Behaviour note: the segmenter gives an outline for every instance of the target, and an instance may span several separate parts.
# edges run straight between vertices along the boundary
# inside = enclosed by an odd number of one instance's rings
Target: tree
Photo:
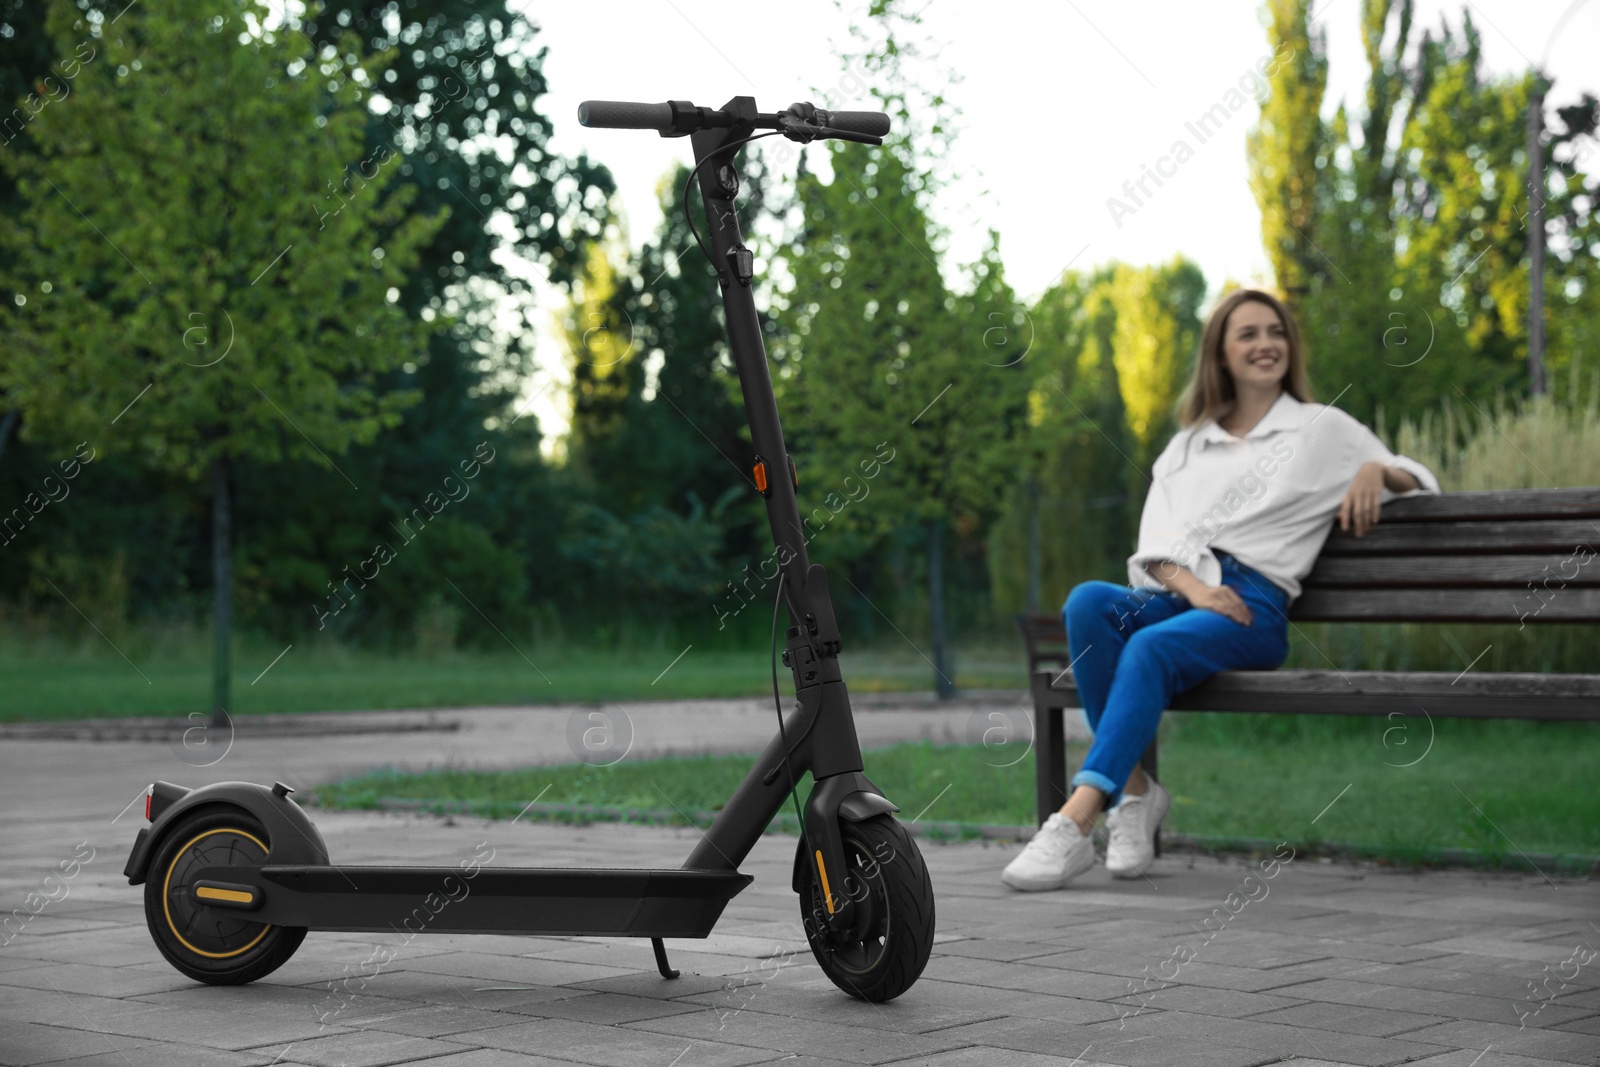
[[[626,268],[614,267],[602,244],[592,246],[581,289],[564,320],[573,372],[573,410],[568,459],[626,513],[654,504],[681,509],[693,498],[709,504],[734,490],[750,488],[735,463],[748,449],[748,435],[738,382],[728,353],[715,274],[695,244],[682,211],[688,168],[680,165],[663,177],[658,189],[663,218],[658,233]],[[749,194],[740,205],[741,225],[748,229],[765,208],[761,191],[766,173],[748,157],[742,159]],[[695,212],[704,233],[703,211],[695,203]]]
[[[26,128],[31,116],[28,101],[31,93],[36,102],[44,79],[52,76],[51,65],[55,59],[51,40],[45,26],[45,5],[17,0],[0,0],[0,74],[0,137],[4,142],[0,151],[19,154],[32,151],[33,147]],[[0,392],[0,453],[1,457],[20,418],[20,413]],[[15,181],[0,168],[0,215],[14,216],[18,209],[18,195]]]
[[[1262,212],[1263,237],[1280,289],[1293,300],[1312,355],[1310,369],[1319,391],[1367,422],[1384,422],[1384,416],[1418,416],[1443,394],[1481,395],[1525,381],[1528,217],[1524,120],[1531,84],[1529,76],[1489,79],[1481,69],[1478,32],[1469,9],[1463,11],[1459,31],[1446,22],[1413,42],[1412,0],[1374,0],[1358,10],[1369,79],[1361,108],[1338,107],[1326,123],[1319,117],[1327,77],[1324,36],[1310,31],[1303,5],[1272,0],[1269,44],[1295,50],[1295,61],[1278,65],[1249,146],[1252,175]],[[1545,135],[1546,155],[1556,160],[1544,197],[1548,214],[1560,229],[1548,265],[1554,306],[1579,314],[1554,315],[1548,361],[1552,376],[1594,336],[1594,205],[1567,151],[1593,129],[1594,101],[1562,111]]]
[[[1014,481],[989,547],[991,582],[996,609],[1006,614],[1036,603],[1038,587],[1055,590],[1047,607],[1054,610],[1076,582],[1117,575],[1136,535],[1152,462],[1176,428],[1174,400],[1192,371],[1200,333],[1199,312],[1207,286],[1197,265],[1179,256],[1168,264],[1152,268],[1113,263],[1090,273],[1068,273],[1030,308],[1035,339],[1025,443],[1027,482]],[[1050,532],[1035,547],[1035,526]]]
[[[406,315],[392,300],[418,253],[444,219],[409,212],[410,191],[384,193],[393,176],[393,156],[363,155],[366,99],[384,64],[360,57],[352,39],[341,55],[318,61],[298,34],[269,27],[268,9],[252,0],[176,0],[162,8],[131,7],[114,23],[90,27],[69,3],[57,2],[49,22],[58,55],[76,58],[72,93],[30,124],[39,155],[5,158],[20,183],[22,218],[6,221],[0,240],[14,255],[5,283],[27,297],[4,313],[12,345],[2,384],[29,414],[28,433],[145,455],[152,464],[210,484],[214,573],[213,712],[231,704],[229,658],[232,599],[232,471],[243,457],[272,462],[298,456],[320,462],[394,424],[415,394],[381,389],[377,375],[421,354],[430,328]],[[74,51],[87,38],[92,55]]]
[[[802,471],[800,493],[809,544],[825,520],[830,530],[868,532],[875,540],[901,530],[915,531],[925,548],[928,616],[936,690],[942,698],[955,693],[946,621],[945,534],[953,528],[959,538],[977,538],[991,520],[1014,469],[1013,443],[1025,416],[1025,372],[1018,357],[1026,317],[1004,280],[994,233],[984,254],[970,270],[970,292],[953,292],[940,266],[939,231],[928,214],[956,114],[942,90],[960,79],[954,70],[943,70],[932,88],[918,84],[903,60],[920,54],[914,31],[921,18],[898,0],[868,0],[864,17],[850,23],[864,53],[846,62],[875,76],[874,104],[891,115],[895,130],[880,149],[830,141],[831,183],[802,171],[795,190],[802,226],[787,255],[794,281],[784,298],[777,385]],[[871,489],[872,503],[846,508],[844,494],[858,492],[863,469],[886,468]],[[817,555],[826,558],[844,539],[832,534]]]
[[[999,346],[995,330],[1017,332],[1016,309],[992,246],[975,270],[973,293],[960,298],[946,290],[930,237],[931,225],[920,203],[919,178],[897,151],[831,144],[832,183],[802,175],[798,190],[806,227],[791,259],[795,284],[789,293],[783,400],[805,477],[801,482],[802,515],[839,508],[827,500],[849,492],[862,464],[885,460],[891,469],[874,485],[872,506],[841,510],[842,521],[884,533],[908,523],[922,528],[927,554],[926,574],[936,687],[942,697],[954,693],[944,617],[944,536],[951,524],[970,534],[989,518],[1013,472],[1010,442],[1022,415],[1025,380],[1011,348]]]
[[[1190,378],[1200,338],[1199,310],[1205,296],[1206,283],[1199,266],[1179,255],[1170,264],[1149,269],[1117,264],[1104,288],[1115,316],[1111,342],[1111,356],[1117,372],[1117,382],[1129,426],[1139,445],[1139,462],[1148,467],[1177,427],[1173,400]]]
[[[605,200],[615,189],[607,169],[582,155],[570,160],[549,150],[552,123],[536,106],[549,87],[541,69],[547,49],[536,45],[539,28],[521,11],[486,12],[478,0],[376,0],[366,3],[326,0],[294,30],[316,42],[318,56],[330,63],[346,52],[346,36],[353,34],[367,52],[392,55],[374,88],[368,131],[371,147],[386,143],[405,150],[399,168],[402,181],[417,188],[418,208],[430,214],[447,206],[451,215],[426,246],[412,284],[430,297],[469,277],[514,294],[531,289],[517,261],[541,263],[557,283],[571,280],[583,266],[585,243],[600,239],[609,218]],[[504,225],[485,225],[498,214]]]
[[[346,53],[345,36],[354,35],[372,52],[392,56],[362,108],[369,152],[387,148],[398,156],[398,182],[414,189],[416,211],[447,218],[419,249],[417,266],[399,288],[398,304],[412,315],[445,315],[452,321],[430,337],[428,352],[395,376],[394,386],[421,390],[422,400],[406,412],[403,431],[388,443],[387,464],[408,467],[438,463],[440,457],[472,450],[485,424],[536,438],[536,419],[517,420],[510,412],[532,371],[536,312],[531,300],[530,263],[557,285],[572,282],[585,266],[587,244],[600,240],[609,217],[607,198],[615,188],[607,169],[585,157],[567,158],[549,149],[552,123],[538,106],[548,87],[542,69],[547,49],[537,46],[538,28],[523,12],[488,12],[478,0],[328,0],[294,29],[316,43],[317,55],[329,63]],[[517,319],[511,330],[496,324]]]
[[[567,439],[567,466],[596,500],[585,530],[575,531],[574,553],[599,582],[618,581],[636,597],[653,589],[696,625],[728,613],[717,604],[740,569],[736,561],[757,547],[766,555],[765,516],[744,468],[751,452],[740,387],[727,349],[716,277],[694,242],[682,210],[689,168],[679,165],[662,178],[658,191],[663,215],[657,237],[646,243],[633,263],[617,267],[623,253],[601,242],[593,244],[570,306],[561,321],[573,374],[571,431]],[[737,207],[748,232],[766,210],[766,170],[757,159],[742,159],[746,193]],[[605,547],[621,539],[594,535],[594,529],[637,527],[644,542],[614,559]],[[697,545],[680,560],[661,555],[668,546]],[[660,575],[676,575],[690,581],[661,584]],[[704,213],[693,199],[701,233],[705,233]],[[714,567],[708,595],[702,567]]]
[[[582,490],[546,466],[539,449],[539,421],[513,412],[533,376],[535,338],[550,309],[534,306],[532,279],[541,275],[557,285],[570,284],[585,266],[588,244],[600,239],[610,216],[607,199],[615,187],[606,168],[581,154],[572,159],[550,148],[553,123],[543,109],[548,86],[535,10],[522,3],[496,7],[472,0],[323,0],[296,25],[326,60],[346,53],[344,38],[354,33],[370,52],[393,54],[365,105],[368,152],[387,146],[398,155],[396,182],[415,190],[414,210],[449,217],[419,250],[417,265],[399,287],[398,304],[409,316],[446,317],[421,357],[387,374],[387,388],[419,390],[421,397],[378,449],[360,449],[356,459],[386,485],[417,486],[488,440],[502,458],[491,469],[495,491],[475,490],[476,514],[465,511],[453,521],[482,525],[477,535],[523,557],[524,580],[482,589],[472,599],[494,614],[479,595],[497,600],[503,628],[534,599],[549,609],[589,601],[564,568],[545,565],[558,556],[567,507],[582,498]],[[397,488],[390,511],[410,506]],[[480,625],[477,611],[464,617],[469,628]],[[402,614],[407,604],[395,597],[389,605]],[[315,524],[321,509],[303,517]]]
[[[1251,182],[1262,216],[1263,241],[1281,290],[1295,303],[1308,291],[1311,277],[1323,268],[1316,243],[1318,216],[1316,190],[1317,170],[1325,164],[1327,135],[1319,113],[1327,82],[1326,34],[1311,32],[1306,6],[1296,0],[1268,0],[1266,10],[1269,22],[1268,37],[1278,58],[1269,77],[1270,93],[1262,103],[1259,125],[1247,137]]]

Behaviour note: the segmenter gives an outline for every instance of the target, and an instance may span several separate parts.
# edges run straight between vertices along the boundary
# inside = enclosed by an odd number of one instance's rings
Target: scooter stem
[[[835,932],[851,928],[858,908],[836,888],[848,870],[839,822],[841,800],[872,785],[865,777],[848,697],[836,657],[842,645],[823,567],[810,564],[797,498],[797,474],[785,446],[753,292],[753,257],[742,240],[735,201],[741,183],[735,162],[740,142],[752,134],[757,110],[753,97],[734,97],[721,110],[734,118],[727,127],[702,130],[691,135],[734,365],[737,370],[756,456],[752,463],[752,482],[764,498],[791,621],[783,660],[793,673],[799,709],[789,722],[808,736],[795,746],[794,775],[808,768],[816,781],[803,829],[807,856],[818,872],[819,884],[830,884],[827,926]],[[728,803],[685,865],[710,869],[739,864],[761,834],[789,784],[770,775],[782,739],[775,739]],[[853,778],[823,790],[825,779],[848,774]],[[769,812],[758,824],[747,814],[764,810]],[[824,872],[834,871],[832,884]]]
[[[741,184],[735,159],[740,146],[724,147],[750,135],[757,112],[753,97],[733,97],[722,110],[736,116],[731,127],[698,131],[690,137],[699,171],[698,178],[710,231],[713,264],[721,291],[732,357],[739,379],[756,456],[747,475],[754,486],[760,483],[753,470],[755,462],[763,463],[766,489],[762,491],[779,569],[787,574],[785,597],[793,626],[798,627],[820,660],[833,657],[840,649],[840,639],[824,574],[810,566],[797,498],[796,478],[785,446],[752,287],[753,271],[751,256],[741,237],[735,202]],[[804,679],[793,664],[797,690],[822,678]]]

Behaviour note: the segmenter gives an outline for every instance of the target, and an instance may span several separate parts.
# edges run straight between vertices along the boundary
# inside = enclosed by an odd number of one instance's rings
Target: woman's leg
[[[1055,890],[1093,866],[1095,853],[1090,830],[1101,809],[1127,789],[1134,796],[1146,792],[1138,764],[1171,697],[1223,669],[1276,667],[1287,657],[1286,593],[1261,575],[1224,564],[1223,579],[1251,606],[1252,624],[1246,627],[1210,610],[1195,609],[1176,594],[1091,581],[1074,588],[1064,609],[1074,672],[1095,739],[1066,802],[1000,875],[1003,882],[1019,890]],[[1143,872],[1148,863],[1149,841],[1166,810],[1166,792],[1156,787],[1153,797],[1119,807],[1106,863],[1114,876],[1130,877]]]
[[[1103,581],[1089,581],[1074,587],[1063,608],[1071,663],[1088,726],[1097,735],[1107,713],[1107,699],[1112,691],[1120,657],[1124,657],[1132,635],[1187,606],[1180,596],[1155,589],[1137,589]],[[1028,891],[1057,889],[1095,864],[1095,848],[1088,829],[1099,810],[1100,796],[1091,786],[1077,788],[1060,813],[1051,815],[1024,849],[1005,868],[1000,879],[1012,888]]]
[[[1145,627],[1168,620],[1190,607],[1179,594],[1144,587],[1136,588],[1094,579],[1073,588],[1063,609],[1068,638],[1069,655],[1086,723],[1098,740],[1101,722],[1117,671],[1118,664],[1131,637]],[[1077,788],[1060,810],[1086,833],[1104,804],[1105,794],[1089,784]],[[1144,777],[1135,764],[1131,781],[1125,780],[1137,795],[1144,792]]]
[[[1097,733],[1121,653],[1130,636],[1140,628],[1168,618],[1188,606],[1178,595],[1148,588],[1134,588],[1098,579],[1075,585],[1063,607],[1070,660],[1086,721],[1091,733]]]
[[[1253,572],[1226,569],[1222,578],[1251,607],[1252,623],[1248,627],[1215,612],[1187,606],[1128,635],[1121,650],[1090,751],[1071,784],[1093,790],[1080,799],[1074,791],[1063,811],[1084,826],[1080,817],[1085,810],[1097,810],[1093,803],[1114,804],[1154,736],[1161,716],[1172,697],[1219,672],[1236,669],[1269,669],[1282,663],[1288,654],[1287,625],[1283,615],[1287,594]]]

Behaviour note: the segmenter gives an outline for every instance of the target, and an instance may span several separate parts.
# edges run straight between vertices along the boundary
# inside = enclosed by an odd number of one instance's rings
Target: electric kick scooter
[[[730,900],[753,880],[737,870],[805,772],[813,774],[792,875],[810,948],[824,973],[847,994],[876,1003],[900,996],[916,981],[928,960],[934,936],[934,899],[927,869],[913,840],[891,814],[899,810],[864,774],[862,757],[838,657],[842,644],[823,566],[809,563],[797,501],[798,475],[784,443],[752,290],[753,256],[742,240],[733,202],[740,186],[737,152],[754,137],[783,135],[802,143],[825,137],[879,145],[890,120],[881,112],[826,112],[801,102],[780,113],[760,113],[750,97],[735,97],[719,110],[679,101],[657,104],[589,101],[578,108],[584,126],[655,130],[665,137],[690,136],[712,245],[707,251],[718,276],[730,343],[753,440],[752,481],[764,501],[781,569],[774,606],[773,651],[780,600],[791,617],[782,660],[792,672],[797,702],[785,720],[772,667],[778,731],[680,869],[493,868],[474,861],[456,867],[335,865],[318,831],[284,786],[229,782],[192,789],[157,781],[147,792],[146,817],[124,871],[131,885],[143,884],[147,924],[159,950],[181,973],[208,984],[244,984],[270,973],[290,958],[309,930],[648,936],[661,974],[671,979],[662,938],[706,938]]]

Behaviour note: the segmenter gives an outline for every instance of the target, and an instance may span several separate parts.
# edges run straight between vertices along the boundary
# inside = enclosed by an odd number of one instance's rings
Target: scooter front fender
[[[862,772],[848,772],[825,778],[814,787],[806,805],[806,832],[803,839],[810,847],[798,850],[792,876],[792,889],[797,894],[801,892],[803,874],[808,855],[820,848],[826,861],[843,869],[843,844],[838,829],[840,820],[858,822],[876,815],[900,811]]]
[[[276,865],[326,865],[330,863],[326,846],[319,832],[304,811],[285,794],[280,796],[271,788],[247,782],[224,782],[188,791],[158,814],[151,826],[140,829],[124,872],[132,886],[142,884],[146,879],[151,857],[172,828],[194,811],[207,807],[240,809],[254,817],[266,830],[271,861]]]

